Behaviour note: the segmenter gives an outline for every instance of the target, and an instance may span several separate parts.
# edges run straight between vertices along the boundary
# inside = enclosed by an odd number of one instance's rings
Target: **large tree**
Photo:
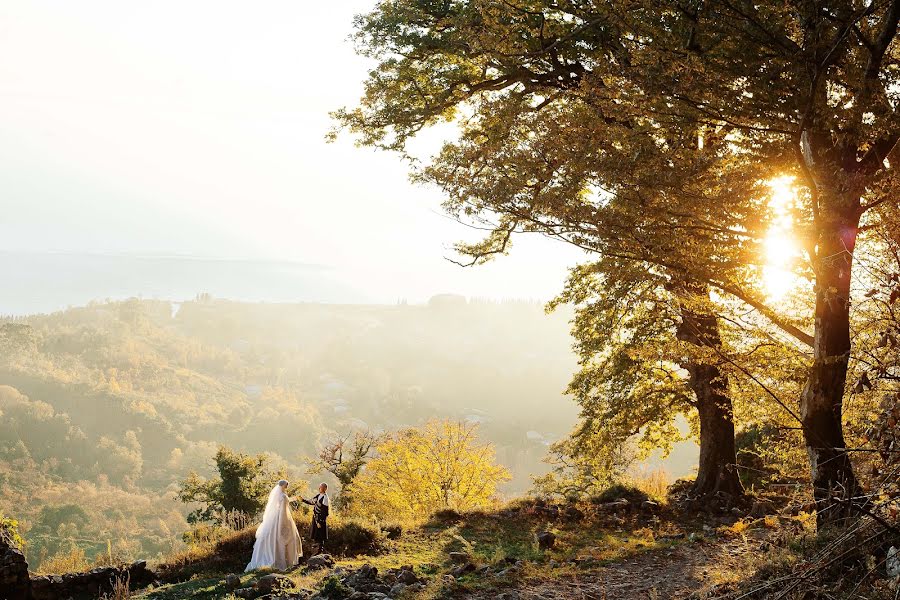
[[[733,206],[726,215],[718,208],[735,196],[759,202],[750,192],[758,185],[742,171],[722,169],[733,156],[724,132],[714,132],[698,145],[699,121],[691,127],[666,127],[632,109],[608,111],[597,80],[583,66],[601,57],[614,63],[617,55],[586,30],[595,47],[584,45],[582,37],[561,35],[570,25],[507,7],[498,14],[492,5],[476,3],[436,6],[413,3],[387,3],[359,22],[362,45],[383,62],[370,78],[361,109],[337,114],[368,143],[402,151],[405,141],[418,130],[464,106],[471,114],[460,125],[460,137],[417,174],[421,180],[438,183],[448,194],[446,209],[456,216],[478,218],[493,231],[482,243],[458,247],[476,263],[506,250],[515,231],[539,231],[605,257],[635,264],[627,273],[668,288],[662,293],[680,311],[672,325],[680,339],[700,347],[719,346],[716,314],[697,300],[707,295],[710,283],[739,292],[737,271],[743,271],[745,247],[762,224],[748,221],[746,208]],[[700,358],[705,352],[693,352],[681,362],[691,375],[684,383],[692,388],[700,421],[701,458],[694,493],[742,492],[734,466],[732,407],[725,375]],[[619,412],[638,419],[615,418],[613,402],[595,423],[616,421],[631,432],[672,417],[672,410],[652,411],[653,400],[634,393],[631,402],[648,402],[647,410]],[[609,387],[594,376],[592,388],[578,387],[585,414],[593,413]],[[533,52],[554,38],[561,40],[557,49]],[[518,48],[508,40],[523,40]]]
[[[859,488],[844,444],[841,415],[849,352],[850,275],[859,221],[868,209],[890,197],[879,181],[891,175],[885,159],[900,135],[895,106],[897,85],[896,34],[900,1],[755,3],[743,0],[651,1],[640,0],[572,1],[401,0],[381,3],[357,22],[360,49],[377,60],[359,109],[338,113],[338,118],[361,135],[362,143],[400,150],[420,130],[441,120],[456,120],[461,135],[419,174],[449,190],[448,209],[464,216],[492,217],[493,232],[480,246],[463,248],[478,257],[505,250],[513,231],[538,230],[596,252],[642,261],[664,271],[678,288],[719,290],[746,302],[814,352],[808,380],[800,399],[800,415],[821,523],[842,518]],[[810,336],[769,306],[746,283],[763,228],[764,202],[760,187],[769,177],[793,173],[802,189],[794,215],[802,232],[815,294],[814,334]],[[717,343],[706,316],[693,311],[695,335],[695,340],[708,345]]]

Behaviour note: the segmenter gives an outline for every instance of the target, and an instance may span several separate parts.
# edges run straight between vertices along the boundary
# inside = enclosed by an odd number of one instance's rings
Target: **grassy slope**
[[[679,543],[661,536],[699,528],[699,524],[680,521],[667,514],[654,515],[640,512],[618,516],[595,513],[591,505],[580,506],[587,514],[584,521],[551,523],[525,504],[514,514],[467,514],[457,522],[427,523],[406,531],[400,539],[388,542],[386,551],[378,555],[338,559],[338,566],[350,569],[369,563],[383,570],[412,564],[419,573],[429,576],[429,585],[419,598],[447,597],[451,589],[442,587],[441,576],[453,569],[447,558],[450,551],[467,551],[477,566],[494,565],[508,558],[526,560],[523,572],[512,578],[485,577],[474,573],[460,577],[452,589],[453,596],[505,587],[524,577],[554,578],[592,569],[640,552],[667,547]],[[205,569],[203,560],[192,566],[193,579],[142,592],[139,597],[146,600],[203,599],[221,598],[228,595],[222,581],[226,573],[215,568]],[[288,574],[299,588],[315,589],[327,573],[303,574],[300,569]],[[555,532],[559,540],[555,549],[545,553],[537,550],[534,534],[545,529]],[[241,575],[243,585],[248,585],[263,573]]]

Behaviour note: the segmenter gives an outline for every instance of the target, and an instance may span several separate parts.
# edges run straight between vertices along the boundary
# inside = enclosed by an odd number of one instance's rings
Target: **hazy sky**
[[[547,297],[559,288],[567,266],[579,260],[576,251],[540,237],[520,238],[511,256],[484,268],[462,269],[444,261],[450,243],[471,233],[439,213],[440,192],[410,185],[405,166],[396,156],[355,147],[346,137],[336,144],[325,144],[324,135],[330,126],[328,111],[357,100],[368,64],[354,53],[348,38],[352,16],[372,6],[372,0],[229,2],[220,0],[138,1],[0,0],[0,251],[150,254],[289,260],[332,266],[374,299],[421,298],[442,291],[497,297]]]

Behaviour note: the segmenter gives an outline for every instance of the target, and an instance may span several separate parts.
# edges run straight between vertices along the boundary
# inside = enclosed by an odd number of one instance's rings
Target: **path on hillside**
[[[608,565],[597,570],[557,579],[528,579],[506,592],[505,600],[677,600],[686,598],[694,592],[705,590],[718,583],[734,580],[751,575],[747,570],[749,556],[757,552],[767,532],[759,531],[750,535],[727,539],[713,539],[679,545],[671,549],[648,551]]]

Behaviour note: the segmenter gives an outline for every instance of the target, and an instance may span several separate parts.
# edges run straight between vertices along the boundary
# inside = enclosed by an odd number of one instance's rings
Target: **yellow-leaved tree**
[[[375,517],[402,520],[417,520],[443,509],[462,511],[489,507],[494,501],[498,485],[510,478],[509,470],[495,463],[494,445],[478,443],[476,425],[449,421],[431,421],[421,427],[404,429],[388,437],[378,445],[375,457],[370,461],[355,483],[356,510]]]

